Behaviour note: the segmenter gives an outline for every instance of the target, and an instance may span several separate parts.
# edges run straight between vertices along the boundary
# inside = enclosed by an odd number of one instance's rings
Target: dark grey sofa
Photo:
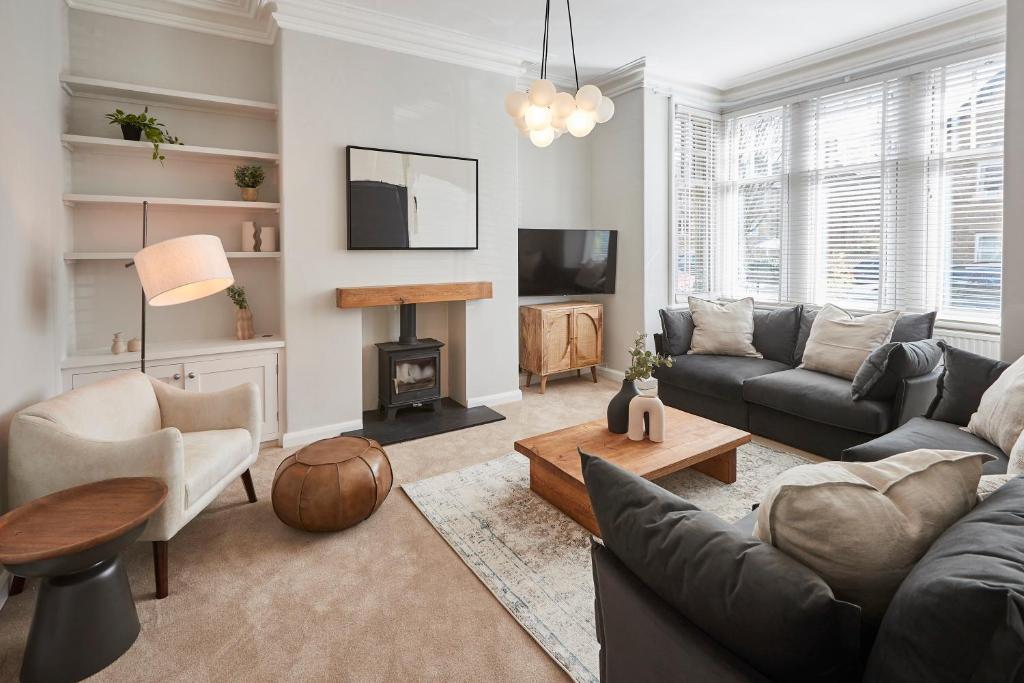
[[[1024,681],[1024,476],[1011,480],[943,533],[902,582],[880,624],[859,623],[859,608],[849,603],[829,603],[819,576],[774,548],[749,537],[749,519],[733,527],[671,493],[607,463],[584,457],[584,475],[604,541],[591,544],[602,683],[692,682],[761,683],[768,681],[862,681],[875,683]]]
[[[943,350],[944,363],[936,388],[936,396],[921,416],[914,417],[894,430],[868,442],[845,449],[842,455],[844,461],[874,462],[896,454],[920,448],[930,448],[984,452],[994,455],[996,459],[985,464],[983,474],[1000,474],[1006,472],[1009,457],[996,446],[962,429],[977,409],[982,395],[1010,364],[984,357],[938,342]]]
[[[755,309],[753,345],[765,358],[753,358],[687,354],[694,326],[687,311],[661,310],[663,333],[655,335],[655,348],[660,354],[673,356],[673,366],[656,369],[659,397],[667,405],[785,443],[833,459],[840,459],[844,450],[872,440],[925,413],[934,398],[939,372],[930,372],[922,376],[906,378],[894,385],[892,393],[877,399],[854,400],[849,380],[798,368],[817,308],[799,306],[781,309]],[[903,315],[894,330],[893,341],[910,342],[931,338],[935,313]]]

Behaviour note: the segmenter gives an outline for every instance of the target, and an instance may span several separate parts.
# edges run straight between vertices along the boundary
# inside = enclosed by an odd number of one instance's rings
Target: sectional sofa
[[[673,356],[673,367],[660,367],[655,371],[660,399],[668,405],[826,457],[838,460],[846,449],[877,439],[927,411],[935,396],[939,372],[933,371],[914,377],[902,377],[891,384],[890,391],[869,399],[853,400],[850,380],[799,368],[817,308],[799,305],[785,308],[755,309],[753,344],[763,358],[687,354],[694,327],[688,310],[661,310],[663,333],[654,335],[657,353]],[[900,316],[893,332],[892,341],[911,342],[929,339],[933,334],[935,312]]]

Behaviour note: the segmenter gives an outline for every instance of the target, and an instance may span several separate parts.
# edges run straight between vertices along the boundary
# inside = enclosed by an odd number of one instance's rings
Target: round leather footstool
[[[281,521],[290,526],[308,531],[338,531],[352,526],[364,520],[380,507],[392,487],[392,470],[385,451],[377,442],[367,438],[342,436],[316,442],[301,449],[281,462],[276,472],[272,488],[273,509]]]

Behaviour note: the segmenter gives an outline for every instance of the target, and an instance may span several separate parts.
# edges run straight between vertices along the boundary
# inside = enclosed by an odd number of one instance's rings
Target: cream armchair
[[[261,410],[258,387],[251,383],[218,392],[200,393],[183,391],[139,373],[130,373],[80,388],[26,408],[16,415],[11,426],[8,471],[9,500],[12,507],[61,489],[108,478],[142,476],[161,478],[170,491],[164,506],[149,521],[141,540],[152,541],[158,599],[168,595],[167,541],[200,512],[236,477],[242,477],[250,503],[257,501],[249,469],[257,458],[260,441]]]

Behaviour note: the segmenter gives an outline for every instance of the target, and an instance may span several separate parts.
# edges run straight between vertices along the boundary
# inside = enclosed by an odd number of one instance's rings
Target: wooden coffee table
[[[665,406],[665,440],[661,443],[629,440],[625,434],[614,434],[608,431],[606,420],[601,419],[517,441],[514,449],[530,458],[530,486],[533,491],[594,534],[600,535],[583,479],[578,448],[589,454],[600,457],[651,481],[685,468],[691,468],[726,483],[733,483],[736,479],[736,447],[751,441],[751,435],[747,432]]]

